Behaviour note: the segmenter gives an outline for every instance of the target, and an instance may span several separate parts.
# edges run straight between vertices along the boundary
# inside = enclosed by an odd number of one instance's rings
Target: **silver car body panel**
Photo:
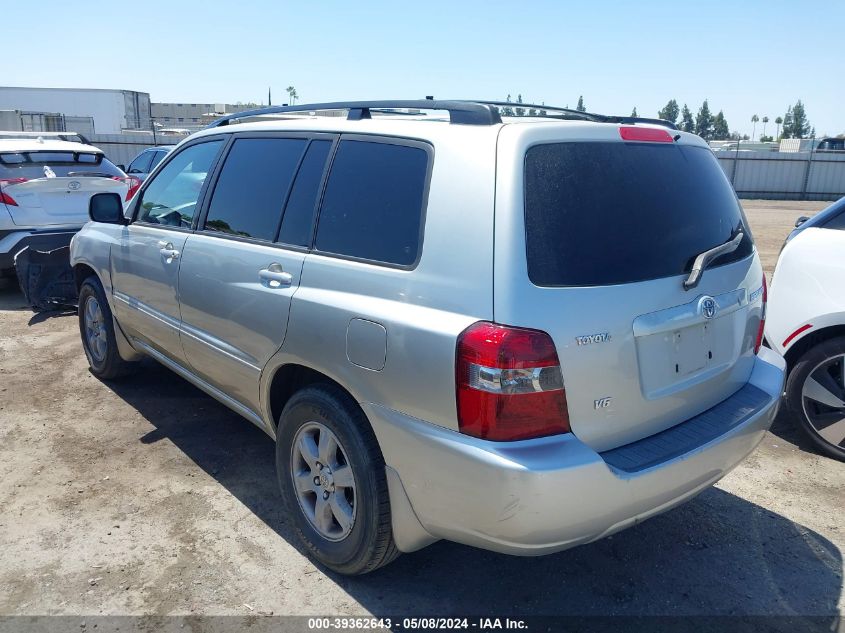
[[[575,122],[543,122],[482,126],[388,119],[352,121],[319,118],[253,123],[203,131],[190,139],[243,132],[282,131],[389,136],[425,142],[433,149],[421,255],[415,266],[400,268],[310,251],[164,227],[86,225],[72,242],[71,263],[88,265],[103,281],[120,329],[133,349],[160,361],[273,436],[277,419],[269,395],[279,369],[302,365],[337,381],[360,403],[375,432],[386,461],[395,537],[401,551],[413,551],[441,537],[515,554],[542,554],[599,538],[689,499],[725,474],[756,446],[776,412],[784,375],[782,358],[764,349],[755,357],[753,343],[761,307],[758,287],[763,276],[757,255],[704,272],[698,287],[685,293],[682,276],[617,286],[586,288],[540,288],[527,281],[521,164],[531,143],[619,138],[614,125]],[[455,347],[458,334],[480,319],[545,330],[553,337],[563,368],[573,433],[519,442],[489,442],[458,433],[455,393]],[[650,438],[683,423],[693,424],[714,407],[734,397],[743,417],[723,433],[638,473],[621,473],[605,462],[600,453]],[[659,358],[669,350],[679,366],[685,357],[684,346],[666,342],[688,328],[723,341],[712,362],[669,375]],[[262,283],[260,271],[275,263],[292,278],[288,287],[271,289]],[[751,410],[734,395],[749,384],[766,396]],[[182,252],[174,268],[153,251],[162,240]],[[713,296],[717,315],[706,324],[698,302]],[[677,142],[702,145],[699,138],[683,133]],[[593,406],[606,397],[610,406]]]

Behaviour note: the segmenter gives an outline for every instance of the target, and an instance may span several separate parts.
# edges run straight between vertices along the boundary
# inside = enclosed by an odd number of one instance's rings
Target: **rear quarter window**
[[[689,273],[696,255],[730,240],[740,229],[746,234],[738,249],[715,260],[710,268],[742,259],[753,252],[753,242],[737,198],[710,149],[676,144],[605,142],[570,142],[538,145],[528,149],[525,159],[525,215],[528,274],[533,284],[541,286],[595,286],[628,283]]]
[[[341,140],[333,161],[319,217],[315,244],[316,250],[355,258],[402,266],[412,266],[419,255],[430,152],[420,144],[409,145],[370,141]]]

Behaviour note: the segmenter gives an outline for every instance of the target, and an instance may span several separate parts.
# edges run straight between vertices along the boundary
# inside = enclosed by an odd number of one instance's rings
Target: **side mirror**
[[[794,227],[797,228],[799,227],[808,220],[810,219],[809,216],[800,216],[795,222]]]
[[[116,166],[122,171],[126,172],[126,166],[123,164],[117,164]]]
[[[123,213],[123,204],[121,195],[116,193],[96,193],[90,198],[89,205],[89,216],[92,221],[113,224],[126,224]]]

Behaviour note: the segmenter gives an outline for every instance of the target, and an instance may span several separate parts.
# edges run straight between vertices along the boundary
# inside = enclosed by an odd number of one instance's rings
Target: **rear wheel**
[[[786,399],[788,408],[802,429],[821,451],[836,459],[845,460],[845,337],[839,337],[822,342],[803,353],[791,371],[786,384]]]
[[[100,379],[107,380],[118,378],[131,372],[136,364],[123,360],[118,352],[112,315],[101,284],[95,276],[89,276],[80,287],[78,312],[80,333],[84,350],[88,360],[91,372]]]
[[[293,518],[298,535],[309,551],[324,565],[343,574],[364,574],[393,561],[399,553],[393,541],[389,501],[383,456],[367,420],[353,399],[336,386],[327,384],[305,388],[290,399],[281,415],[277,432],[276,464],[278,481],[288,512]]]

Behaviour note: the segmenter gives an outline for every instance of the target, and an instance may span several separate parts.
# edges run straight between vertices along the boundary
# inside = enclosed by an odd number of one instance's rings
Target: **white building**
[[[123,129],[150,129],[150,97],[148,93],[126,90],[6,87],[0,86],[0,110],[13,110],[40,113],[60,114],[69,118],[76,117],[89,117],[93,119],[94,133],[99,134],[120,134]]]

